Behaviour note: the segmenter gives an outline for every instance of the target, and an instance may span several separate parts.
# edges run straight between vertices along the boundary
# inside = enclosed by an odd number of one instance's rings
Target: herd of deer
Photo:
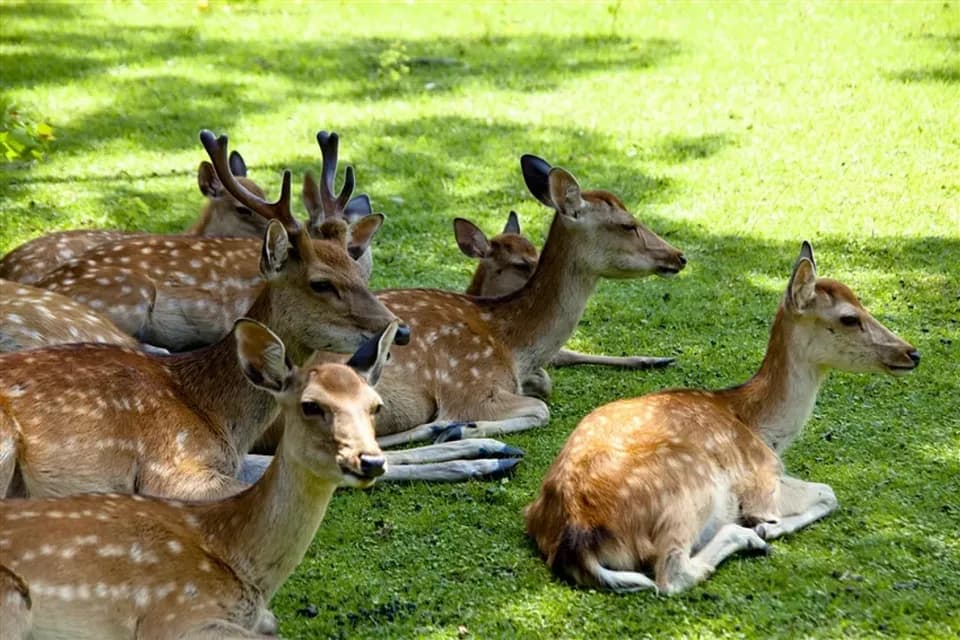
[[[544,366],[585,363],[641,368],[669,365],[667,358],[609,358],[563,351],[600,279],[675,275],[687,264],[683,254],[636,220],[616,196],[604,190],[583,190],[571,173],[532,155],[521,157],[522,175],[532,195],[555,212],[541,255],[521,233],[515,212],[492,240],[467,219],[453,221],[461,251],[480,262],[466,294],[432,289],[369,291],[372,239],[384,221],[364,195],[351,198],[356,178],[348,166],[342,192],[334,192],[339,139],[321,131],[322,175],[304,178],[303,201],[310,216],[303,226],[291,215],[291,174],[285,171],[279,200],[268,203],[238,154],[227,152],[227,138],[203,131],[200,138],[212,162],[200,164],[199,185],[207,200],[198,223],[179,236],[90,230],[53,233],[16,248],[0,261],[0,414],[0,638],[255,638],[277,633],[268,601],[303,558],[337,485],[368,486],[376,480],[454,481],[503,475],[517,465],[523,452],[492,438],[546,424],[551,383]],[[564,446],[525,515],[527,530],[555,572],[577,583],[624,591],[648,589],[674,593],[704,580],[725,557],[742,550],[766,551],[768,541],[822,518],[838,506],[831,487],[786,476],[778,458],[809,417],[827,369],[903,373],[917,366],[920,354],[871,316],[845,284],[817,277],[812,248],[804,242],[772,327],[768,350],[758,373],[743,385],[721,391],[671,390],[603,405],[584,418]],[[421,441],[433,444],[399,450],[382,449]]]

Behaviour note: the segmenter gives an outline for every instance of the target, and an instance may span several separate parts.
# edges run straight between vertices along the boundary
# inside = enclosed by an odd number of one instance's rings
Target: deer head
[[[521,167],[526,184],[531,193],[545,205],[555,210],[559,216],[558,220],[569,231],[579,237],[577,244],[585,254],[586,262],[597,275],[609,278],[631,278],[649,274],[672,277],[685,267],[686,260],[682,253],[634,218],[615,195],[605,190],[583,191],[574,176],[562,168],[552,167],[541,158],[525,154],[521,159]]]
[[[211,162],[202,161],[198,169],[198,185],[202,194],[208,198],[203,207],[199,221],[194,226],[192,231],[205,235],[220,236],[248,236],[261,237],[266,228],[267,220],[232,196],[221,182]],[[241,155],[235,151],[229,153],[228,166],[231,173],[246,190],[262,200],[264,194],[260,187],[247,177],[247,167]]]
[[[812,247],[809,242],[804,241],[787,287],[783,303],[784,311],[790,320],[796,343],[804,345],[803,357],[824,368],[828,367],[850,372],[886,372],[897,375],[911,371],[919,364],[920,354],[914,347],[890,331],[867,311],[850,288],[835,280],[817,277]]]
[[[467,290],[468,294],[494,297],[508,294],[522,287],[530,277],[537,264],[538,256],[537,250],[527,238],[521,235],[518,218],[515,211],[511,211],[502,233],[488,240],[485,234],[471,221],[461,218],[454,218],[454,231],[458,246],[464,254],[478,260],[478,265],[470,286]]]

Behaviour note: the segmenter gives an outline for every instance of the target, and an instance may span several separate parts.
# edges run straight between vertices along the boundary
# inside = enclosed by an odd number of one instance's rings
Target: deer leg
[[[27,586],[19,577],[10,570],[0,564],[0,618],[3,622],[0,626],[0,636],[5,640],[25,640],[31,637],[32,619],[32,604]]]
[[[438,482],[464,482],[470,480],[492,480],[506,476],[521,462],[522,458],[500,458],[498,459],[454,460],[444,462],[420,464],[389,464],[386,473],[378,479],[378,482],[398,483],[415,481]]]
[[[765,540],[772,540],[794,532],[830,514],[838,508],[838,502],[832,488],[824,484],[807,482],[783,475],[780,479],[780,510],[783,516],[779,521],[760,523],[753,529]]]
[[[550,363],[553,367],[573,366],[586,364],[634,369],[644,369],[663,368],[675,362],[675,357],[659,357],[639,356],[619,357],[588,354],[570,350],[561,349]]]
[[[412,449],[393,451],[385,451],[384,454],[389,465],[405,465],[444,462],[454,460],[467,460],[485,458],[519,458],[525,454],[522,450],[493,439],[479,438],[425,446]]]
[[[487,420],[453,422],[438,430],[435,435],[435,443],[471,438],[488,438],[526,430],[545,424],[549,419],[549,409],[543,401],[535,398],[503,392],[497,404],[503,412],[503,418]]]
[[[708,578],[722,561],[735,553],[745,550],[768,552],[769,548],[765,541],[753,530],[736,524],[726,524],[718,530],[716,535],[692,558],[686,549],[676,547],[669,551],[658,561],[656,571],[656,582],[662,592],[669,595],[684,591]]]
[[[521,380],[521,391],[523,395],[538,398],[545,401],[548,400],[552,392],[552,381],[545,369],[539,368],[534,372]]]

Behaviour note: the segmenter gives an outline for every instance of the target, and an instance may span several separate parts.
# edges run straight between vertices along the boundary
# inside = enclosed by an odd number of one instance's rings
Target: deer
[[[88,307],[69,298],[50,291],[6,280],[0,278],[0,353],[74,342],[91,342],[121,345],[130,348],[136,348],[140,345],[135,339],[120,330],[110,319]]]
[[[358,349],[346,364],[292,365],[284,353],[282,341],[265,326],[246,318],[237,322],[237,354],[248,382],[277,399],[287,424],[281,445],[264,477],[245,491],[218,501],[188,502],[136,495],[94,494],[44,500],[0,500],[0,604],[3,614],[3,637],[143,639],[272,638],[277,631],[277,620],[266,606],[303,558],[320,525],[337,486],[370,487],[385,470],[386,462],[375,440],[373,421],[382,401],[374,389],[398,327],[396,321]]]
[[[458,246],[465,256],[477,259],[477,266],[466,291],[467,295],[493,297],[503,296],[519,289],[531,275],[537,264],[538,251],[530,240],[521,234],[518,216],[515,211],[510,211],[507,221],[501,233],[489,239],[475,223],[464,218],[454,218],[454,233]],[[644,369],[665,367],[674,362],[674,358],[651,357],[645,356],[619,357],[587,354],[562,348],[551,361],[551,365],[557,367],[587,364],[637,369]],[[548,375],[544,371],[541,376]]]
[[[115,345],[86,344],[64,345],[0,355],[0,495],[58,496],[88,491],[117,491],[187,498],[220,497],[246,486],[237,479],[243,456],[278,413],[273,396],[249,385],[235,360],[239,337],[235,328],[210,347],[165,357]],[[240,200],[271,219],[263,239],[258,271],[265,282],[244,315],[268,326],[286,343],[285,353],[296,362],[304,362],[315,350],[328,349],[348,354],[364,340],[397,319],[369,290],[354,259],[347,253],[346,239],[312,240],[289,214],[290,173],[285,171],[281,198],[273,204],[257,198],[233,180],[232,188]],[[404,324],[395,333],[401,344],[409,340],[409,328]],[[62,454],[64,445],[70,448],[68,460]]]
[[[919,366],[920,353],[870,315],[850,288],[834,279],[818,278],[811,244],[804,242],[773,321],[766,353],[758,372],[743,385],[716,391],[690,389],[666,390],[597,407],[578,424],[546,475],[538,496],[525,510],[526,530],[553,571],[578,585],[628,592],[648,589],[669,595],[681,592],[706,580],[723,560],[740,551],[767,552],[769,542],[814,523],[839,508],[835,493],[829,485],[800,480],[785,474],[780,457],[810,418],[819,388],[831,368],[849,372],[904,374]]]
[[[211,344],[228,332],[234,321],[248,309],[264,285],[257,267],[261,244],[258,239],[242,237],[206,237],[149,235],[124,239],[98,246],[41,279],[37,286],[68,296],[108,316],[121,330],[143,342],[172,351],[183,351]],[[271,204],[247,188],[231,171],[227,157],[227,138],[205,130],[200,135],[221,184],[239,202],[264,220],[279,219],[292,228],[300,228],[290,212],[290,178],[284,177],[280,200]],[[342,220],[332,218],[320,225],[321,238],[343,242],[349,233],[347,248],[352,256],[361,256],[382,224],[384,216],[374,213],[349,226]],[[318,293],[337,297],[335,287]],[[318,281],[317,287],[328,286]]]
[[[114,230],[70,230],[50,233],[24,243],[0,259],[0,277],[24,284],[35,284],[58,268],[96,247],[126,239],[145,237],[145,233]],[[262,237],[267,221],[231,196],[223,187],[210,163],[203,160],[198,169],[198,184],[200,191],[206,198],[199,217],[183,234],[187,236],[250,236],[258,239]],[[246,163],[237,151],[230,153],[229,164],[232,172],[249,191],[262,198],[264,194],[260,187],[247,177]]]
[[[405,320],[411,329],[410,345],[397,351],[378,388],[385,404],[375,426],[381,448],[433,439],[431,447],[390,452],[391,480],[415,479],[453,481],[476,477],[476,469],[490,464],[501,470],[517,463],[515,457],[495,461],[481,456],[491,438],[533,428],[547,422],[550,412],[544,400],[523,393],[535,387],[537,372],[554,357],[580,320],[588,299],[601,278],[637,278],[654,274],[666,277],[678,274],[687,263],[682,253],[639,222],[627,210],[619,198],[605,190],[582,190],[574,175],[533,155],[522,156],[521,167],[528,189],[541,203],[555,211],[544,250],[535,271],[519,291],[497,298],[481,298],[435,289],[397,289],[378,292],[378,299]],[[473,448],[454,441],[475,438],[483,440],[478,458],[465,461],[459,457],[459,447]],[[318,354],[319,358],[339,359],[335,354]]]

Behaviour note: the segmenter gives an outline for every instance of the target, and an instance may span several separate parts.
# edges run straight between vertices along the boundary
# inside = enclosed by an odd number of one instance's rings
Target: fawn
[[[112,494],[97,494],[45,500],[0,500],[0,604],[4,637],[65,638],[270,638],[277,632],[276,619],[265,606],[303,558],[321,522],[337,485],[369,487],[384,470],[385,463],[374,437],[373,420],[381,401],[374,389],[397,330],[396,321],[357,351],[347,364],[317,364],[294,368],[285,356],[282,342],[262,324],[242,318],[236,325],[238,355],[249,382],[278,399],[287,425],[279,450],[266,474],[248,490],[220,501],[194,503]]]
[[[235,479],[242,457],[278,412],[272,396],[248,385],[235,360],[238,337],[231,331],[217,343],[201,350],[163,357],[117,346],[92,344],[68,345],[0,355],[0,496],[24,492],[32,496],[108,490],[193,498],[223,495],[244,486]],[[277,220],[270,221],[264,237],[260,270],[266,281],[246,315],[271,327],[287,343],[287,352],[295,362],[303,362],[315,349],[332,349],[347,352],[397,318],[367,288],[355,261],[346,252],[345,239],[313,241],[303,231],[289,231]],[[409,331],[404,325],[396,334],[402,343],[409,339]],[[64,445],[72,454],[64,459]]]
[[[537,249],[525,236],[521,235],[518,217],[515,211],[511,211],[502,233],[489,239],[474,223],[463,218],[454,218],[454,232],[458,246],[466,256],[477,259],[477,266],[465,294],[477,296],[497,297],[506,295],[521,288],[536,268],[538,257]],[[611,366],[634,369],[643,369],[664,367],[674,362],[674,358],[640,356],[622,357],[595,355],[561,349],[549,364],[553,366],[571,366],[585,364]],[[540,377],[548,376],[544,370]]]
[[[70,230],[50,233],[27,242],[17,247],[0,259],[0,277],[25,284],[34,284],[66,263],[99,246],[125,239],[147,236],[143,233],[108,230]],[[201,192],[206,198],[199,218],[183,233],[187,236],[246,236],[261,238],[268,222],[231,196],[223,187],[210,163],[204,160],[198,168],[198,185]],[[259,197],[264,197],[259,185],[247,178],[247,166],[238,152],[232,152],[228,161],[232,172],[247,189]]]
[[[580,422],[547,474],[538,497],[526,510],[526,529],[554,571],[576,583],[622,591],[653,589],[672,595],[705,580],[723,559],[741,550],[766,551],[768,541],[797,530],[833,512],[839,503],[828,485],[806,482],[784,475],[779,456],[810,417],[820,384],[830,368],[856,372],[906,373],[919,365],[920,353],[873,318],[848,287],[834,280],[817,278],[812,249],[805,241],[773,323],[765,357],[758,373],[745,384],[720,391],[670,390],[615,402],[597,408]],[[652,568],[654,579],[641,572]]]

